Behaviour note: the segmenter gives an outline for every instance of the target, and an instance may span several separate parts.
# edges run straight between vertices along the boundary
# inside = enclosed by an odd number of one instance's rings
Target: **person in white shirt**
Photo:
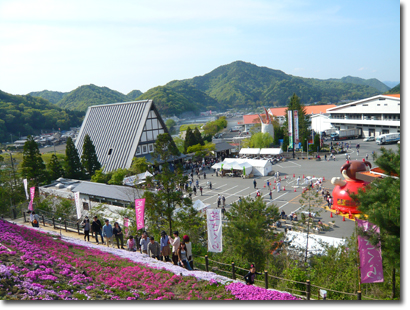
[[[176,265],[178,264],[178,256],[177,251],[180,245],[180,240],[178,231],[175,231],[173,232],[174,238],[173,240],[170,236],[169,239],[170,243],[172,246],[172,260],[175,266]]]
[[[146,232],[144,232],[140,241],[140,243],[141,249],[140,247],[141,253],[143,253],[147,254],[148,248],[148,243],[150,242],[149,240]]]
[[[192,248],[192,244],[188,235],[184,235],[183,237],[183,241],[185,242],[187,253],[187,259],[192,269],[193,269],[193,265]]]
[[[297,184],[299,187],[300,179],[300,175],[297,179]]]
[[[34,221],[34,217],[31,210],[30,210],[27,212],[30,216],[30,222],[34,228],[33,219]]]

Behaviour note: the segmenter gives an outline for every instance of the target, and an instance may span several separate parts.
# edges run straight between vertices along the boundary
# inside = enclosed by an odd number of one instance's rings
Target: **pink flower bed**
[[[0,285],[0,299],[5,295],[11,299],[82,299],[86,300],[91,299],[132,300],[141,299],[150,300],[176,299],[199,300],[223,299],[258,300],[297,300],[289,294],[252,286],[247,286],[239,282],[232,283],[231,279],[210,272],[196,271],[190,271],[174,265],[152,259],[143,254],[99,246],[76,239],[52,234],[41,233],[42,229],[28,228],[24,226],[14,225],[0,220],[0,259],[0,279],[6,279],[6,285]],[[1,262],[5,257],[9,263]]]

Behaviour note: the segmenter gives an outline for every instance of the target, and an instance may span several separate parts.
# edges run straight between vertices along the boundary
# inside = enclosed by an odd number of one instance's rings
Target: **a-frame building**
[[[158,135],[165,133],[169,133],[161,117],[152,100],[142,100],[138,101],[100,105],[89,107],[76,140],[75,145],[81,158],[83,144],[85,135],[88,134],[95,146],[97,156],[99,161],[104,168],[104,172],[108,172],[121,168],[129,169],[131,166],[134,156],[145,156],[152,159],[151,153],[154,151],[154,144]]]

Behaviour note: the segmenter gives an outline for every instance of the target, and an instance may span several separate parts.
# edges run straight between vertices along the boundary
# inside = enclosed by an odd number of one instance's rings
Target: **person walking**
[[[204,179],[206,179],[206,173],[205,172],[203,173]]]
[[[277,192],[280,192],[280,188],[281,186],[280,180],[277,184]]]
[[[269,190],[270,188],[270,183],[268,179],[267,181],[267,186]]]
[[[187,251],[185,242],[181,242],[179,247],[177,251],[177,255],[178,263],[179,266],[184,267],[189,270],[192,270],[187,258]]]
[[[203,192],[203,189],[201,185],[199,189],[202,197],[203,193],[202,195]]]
[[[219,208],[221,203],[221,196],[219,195],[217,199],[217,208]]]
[[[169,239],[165,231],[162,231],[161,234],[160,243],[161,259],[162,261],[162,257],[164,258],[166,262],[167,262],[171,261],[169,257],[169,256],[171,253],[171,251],[169,245]]]
[[[269,192],[270,200],[272,200],[272,191],[270,188]]]
[[[102,232],[103,230],[103,235],[106,239],[106,244],[108,248],[110,243],[111,243],[112,247],[114,247],[113,240],[113,229],[108,219],[105,220],[105,224],[103,227]]]
[[[187,259],[189,264],[192,270],[193,268],[193,261],[192,248],[192,244],[188,235],[184,235],[183,238],[183,242],[185,243],[187,251]]]
[[[211,182],[209,183],[210,189],[211,191],[212,189],[212,183]]]
[[[180,243],[179,232],[177,231],[173,231],[174,239],[170,238],[169,239],[172,246],[172,260],[175,266],[176,265],[178,264],[178,254],[177,252],[179,248],[181,241]]]
[[[196,197],[197,191],[196,186],[194,186],[193,189],[193,191]]]
[[[30,222],[33,228],[34,226],[33,222],[34,218],[34,217],[31,210],[27,211],[28,215],[29,213],[30,218]]]
[[[85,216],[85,218],[82,224],[82,226],[84,229],[84,241],[87,241],[86,238],[88,238],[88,242],[90,241],[90,235],[89,237],[90,228],[91,226],[89,221],[88,216]]]
[[[92,231],[93,231],[95,235],[96,243],[99,244],[98,237],[100,234],[101,238],[101,243],[104,244],[104,240],[102,232],[102,225],[100,221],[97,217],[98,216],[94,216],[92,226],[91,224]]]
[[[150,242],[148,245],[148,256],[155,259],[159,260],[160,254],[160,246],[158,242],[156,241],[155,241],[154,237],[151,236],[150,238]]]
[[[223,206],[221,211],[224,219],[225,216],[225,212],[226,212],[225,206]]]
[[[118,249],[119,247],[120,249],[119,245],[119,241],[121,241],[121,249],[124,249],[123,244],[123,233],[121,227],[120,227],[118,222],[115,222],[114,224],[113,233],[115,237]]]
[[[254,187],[254,189],[256,189],[257,183],[255,178],[253,181]]]
[[[225,202],[226,200],[224,195],[222,195],[222,204],[224,208],[225,206]]]
[[[199,185],[199,180],[197,178],[196,183],[196,187],[200,186]]]
[[[297,186],[301,185],[300,184],[300,175],[297,179]]]
[[[140,243],[141,248],[140,249],[141,253],[147,254],[149,240],[146,232],[144,230],[144,232],[141,238]]]
[[[31,213],[33,217],[32,224],[33,227],[39,227],[39,216],[34,212],[36,211],[32,211],[32,213]]]
[[[243,198],[239,197],[238,202],[239,203],[241,203],[242,199]]]

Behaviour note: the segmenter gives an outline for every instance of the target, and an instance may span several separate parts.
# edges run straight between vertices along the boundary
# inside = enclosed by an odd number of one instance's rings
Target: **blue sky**
[[[313,0],[259,1],[230,0],[186,1],[110,1],[0,0],[0,89],[13,94],[24,94],[45,89],[65,92],[90,83],[127,93],[135,88],[144,91],[172,80],[188,78],[207,73],[219,66],[240,60],[283,71],[288,74],[321,79],[338,78],[349,75],[364,78],[376,78],[382,81],[400,81],[400,0],[373,0],[369,1],[331,0],[325,1]]]

